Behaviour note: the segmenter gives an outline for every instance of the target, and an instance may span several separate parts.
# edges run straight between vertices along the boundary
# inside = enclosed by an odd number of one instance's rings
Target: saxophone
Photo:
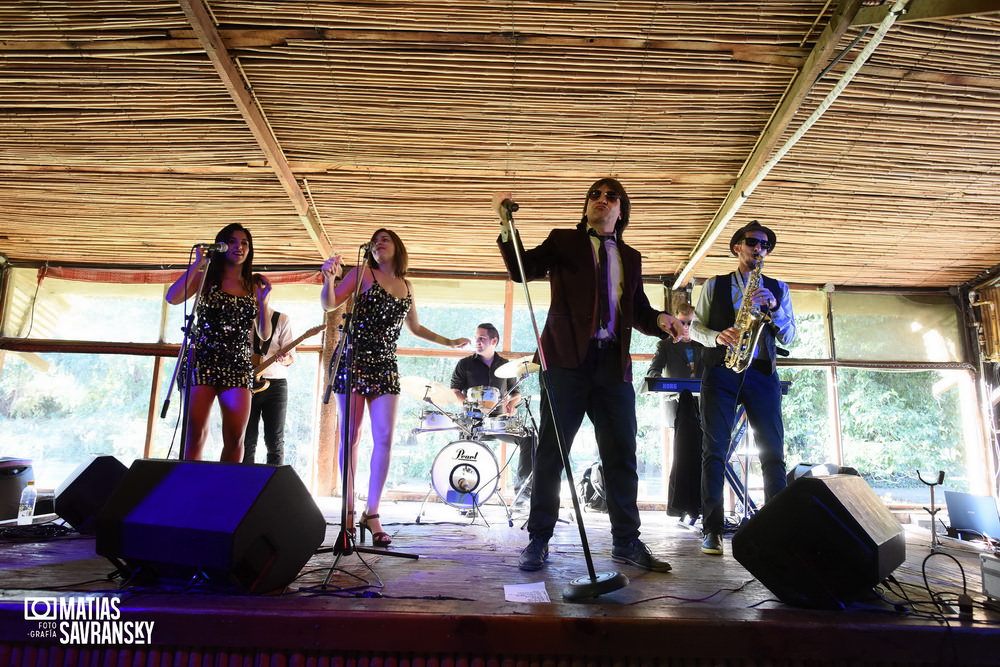
[[[758,306],[752,303],[752,295],[759,287],[763,261],[758,253],[754,253],[755,264],[748,276],[742,297],[741,305],[734,324],[739,330],[739,340],[737,344],[728,347],[725,356],[724,365],[738,373],[746,370],[750,365],[765,323],[771,319],[771,315],[760,310]]]

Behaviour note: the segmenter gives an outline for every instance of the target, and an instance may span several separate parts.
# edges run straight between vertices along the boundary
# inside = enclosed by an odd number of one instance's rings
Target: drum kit
[[[534,428],[519,415],[503,413],[503,407],[517,386],[540,368],[529,356],[504,363],[493,372],[497,378],[519,378],[503,396],[499,388],[491,386],[475,386],[465,391],[466,399],[462,402],[454,391],[439,382],[415,376],[400,377],[402,392],[429,404],[421,413],[419,427],[411,430],[413,434],[458,430],[462,437],[445,445],[437,454],[431,468],[431,487],[424,501],[434,492],[448,505],[481,517],[480,506],[497,493],[502,470],[493,449],[482,440],[497,440],[519,445],[525,437],[534,434]],[[496,495],[508,514],[508,523],[512,526],[511,512],[501,495]],[[459,409],[448,411],[441,406],[454,406]],[[423,513],[423,504],[417,518],[418,524]]]

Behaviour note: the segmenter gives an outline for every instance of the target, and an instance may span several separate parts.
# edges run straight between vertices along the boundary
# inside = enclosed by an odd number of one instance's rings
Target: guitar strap
[[[257,333],[256,328],[254,328],[253,339],[253,353],[263,357],[265,357],[272,341],[274,338],[274,333],[277,328],[278,321],[280,314],[278,311],[274,311],[271,318],[272,330],[272,336],[266,341],[261,341]]]

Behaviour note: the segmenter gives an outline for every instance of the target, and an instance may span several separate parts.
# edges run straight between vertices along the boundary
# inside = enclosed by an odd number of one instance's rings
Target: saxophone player
[[[701,549],[704,554],[719,555],[723,554],[723,485],[732,429],[735,425],[737,404],[742,404],[755,435],[764,480],[765,502],[785,487],[784,432],[781,411],[781,390],[775,362],[777,343],[787,345],[793,341],[796,331],[789,289],[785,283],[761,274],[762,262],[775,249],[776,237],[773,231],[755,220],[736,231],[730,242],[730,251],[739,261],[736,272],[712,277],[703,286],[690,336],[704,346],[701,403],[703,426],[701,491],[703,539]],[[739,355],[740,343],[756,339],[742,354],[748,357],[743,364],[732,363],[732,358]],[[746,328],[760,327],[759,337],[746,335]]]

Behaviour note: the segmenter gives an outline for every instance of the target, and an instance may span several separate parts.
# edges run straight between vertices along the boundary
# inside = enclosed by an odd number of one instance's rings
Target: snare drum
[[[520,416],[516,415],[500,415],[500,416],[484,418],[480,430],[481,437],[488,439],[498,439],[513,443],[526,434],[523,422]]]
[[[482,443],[470,440],[460,440],[449,443],[436,456],[431,468],[431,483],[434,490],[445,503],[458,508],[472,508],[484,504],[497,490],[500,479],[499,467],[493,451]]]
[[[521,418],[517,415],[501,415],[499,416],[484,418],[482,426],[483,433],[523,433],[523,424]]]
[[[469,388],[466,392],[467,401],[479,408],[488,411],[495,407],[500,400],[501,396],[501,392],[498,388],[490,386],[477,386]]]

